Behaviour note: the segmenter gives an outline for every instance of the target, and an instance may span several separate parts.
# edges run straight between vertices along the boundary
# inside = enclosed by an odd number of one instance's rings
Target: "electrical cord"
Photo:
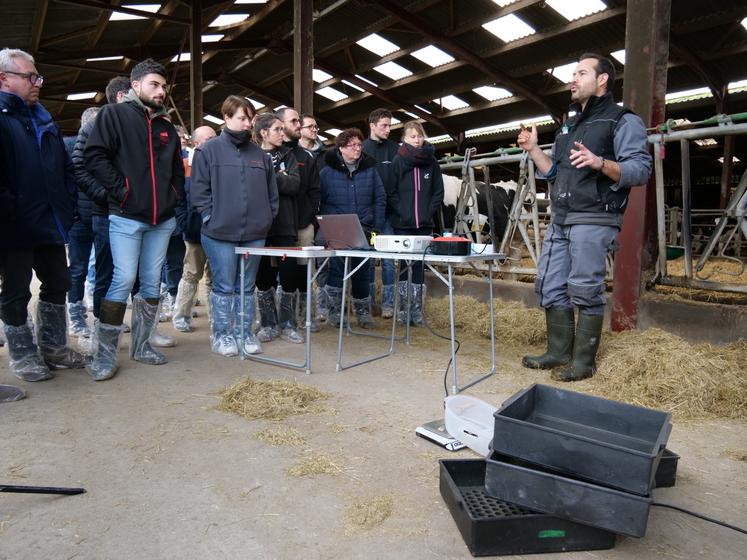
[[[675,510],[692,516],[727,528],[747,535],[747,530],[727,523],[681,507],[670,504],[667,504],[659,502],[652,502],[652,506],[656,506]]]

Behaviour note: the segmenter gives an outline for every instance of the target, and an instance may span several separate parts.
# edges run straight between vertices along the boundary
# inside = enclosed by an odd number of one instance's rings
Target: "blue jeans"
[[[265,239],[243,242],[232,242],[220,240],[201,234],[201,244],[208,258],[212,275],[212,292],[222,296],[236,295],[240,294],[241,286],[240,265],[241,257],[235,254],[235,247],[264,247]],[[255,287],[255,281],[261,257],[257,256],[250,256],[245,259],[245,267],[244,289],[247,297],[251,296]]]
[[[114,269],[112,281],[106,296],[108,300],[125,303],[139,274],[140,284],[139,295],[145,299],[158,299],[160,295],[160,283],[163,265],[170,237],[176,226],[176,218],[171,218],[157,225],[153,225],[120,216],[109,215],[109,239]]]
[[[395,261],[390,259],[381,259],[381,266],[382,286],[393,285],[395,281],[394,277],[395,275]],[[387,218],[381,233],[383,235],[390,235],[394,234],[394,230],[389,220]],[[370,270],[370,282],[375,284],[376,268],[372,263]]]
[[[69,232],[68,256],[70,273],[72,281],[72,285],[68,293],[68,302],[73,303],[79,302],[83,299],[89,260],[94,239],[93,234],[92,225],[79,222],[73,225]]]
[[[185,243],[181,235],[172,235],[169,241],[163,273],[163,280],[166,285],[166,289],[171,296],[176,296],[178,290],[178,286],[183,274],[183,266],[186,249]]]

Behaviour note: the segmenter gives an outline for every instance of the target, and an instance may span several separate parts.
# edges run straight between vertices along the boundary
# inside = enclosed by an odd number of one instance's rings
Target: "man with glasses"
[[[133,299],[130,358],[153,366],[166,363],[166,357],[152,346],[149,340],[156,325],[159,306],[161,271],[170,237],[176,226],[175,213],[177,202],[183,197],[185,176],[179,138],[165,108],[167,71],[159,62],[149,59],[135,65],[130,73],[131,87],[123,103],[106,105],[100,111],[85,147],[84,153],[85,167],[108,192],[110,246],[114,268],[112,282],[101,304],[97,332],[98,348],[89,372],[96,381],[112,378],[118,369],[117,352],[128,296],[139,273],[140,289]]]
[[[297,161],[300,178],[300,188],[297,198],[297,245],[301,247],[314,245],[316,221],[321,196],[317,158],[309,154],[299,143],[302,136],[302,125],[298,113],[294,108],[285,107],[276,113],[283,122],[285,139],[284,145],[291,149]],[[301,319],[305,324],[306,310],[306,275],[307,259],[297,259],[296,280],[299,290],[300,301],[299,312]],[[292,305],[295,313],[295,294],[283,295],[283,299],[287,300],[287,305]],[[320,325],[313,314],[311,329],[314,333],[320,330]]]
[[[53,378],[50,368],[84,368],[85,362],[83,356],[67,347],[66,294],[72,285],[66,258],[65,245],[68,241],[68,232],[75,221],[77,193],[72,162],[67,154],[60,132],[49,113],[38,100],[44,79],[37,71],[33,57],[25,51],[7,48],[0,50],[0,284],[0,307],[9,349],[10,370],[21,380],[33,382]],[[30,286],[33,270],[41,282],[36,319],[38,348],[27,321],[27,307],[31,297]]]
[[[305,114],[301,116],[301,121],[299,145],[313,157],[317,157],[320,153],[324,151],[324,143],[318,138],[319,127],[314,116],[309,114]]]

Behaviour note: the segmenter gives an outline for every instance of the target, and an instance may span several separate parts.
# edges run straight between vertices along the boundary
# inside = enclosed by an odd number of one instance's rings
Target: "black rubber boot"
[[[51,369],[75,369],[85,367],[91,359],[72,349],[68,346],[67,331],[68,331],[66,309],[65,304],[55,304],[39,300],[37,306],[37,319],[36,323],[38,344],[41,355],[47,365]]]
[[[281,331],[281,338],[288,342],[299,344],[304,342],[304,338],[299,331],[297,327],[296,316],[296,310],[297,292],[294,291],[289,293],[284,291],[281,296],[279,315],[279,327]]]
[[[573,349],[573,360],[570,368],[564,368],[553,373],[551,377],[558,381],[570,382],[588,378],[596,374],[596,354],[600,343],[603,320],[603,315],[591,315],[580,311],[578,321]]]
[[[371,314],[371,299],[369,295],[367,297],[359,299],[353,299],[354,312],[356,317],[358,326],[365,329],[370,329],[376,327]]]
[[[275,299],[276,291],[274,287],[267,290],[257,290],[257,304],[259,309],[260,319],[260,328],[257,333],[257,337],[260,342],[270,342],[280,335],[280,331],[278,324],[277,308]]]
[[[574,308],[549,308],[545,310],[547,330],[547,350],[544,354],[535,356],[527,355],[522,358],[522,366],[533,369],[550,369],[567,364],[571,361],[574,341]]]

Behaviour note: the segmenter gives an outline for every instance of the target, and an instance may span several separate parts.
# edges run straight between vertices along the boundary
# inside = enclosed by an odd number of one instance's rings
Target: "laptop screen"
[[[356,214],[333,214],[331,215],[321,215],[317,216],[321,235],[324,241],[325,247],[332,249],[360,249],[369,250],[371,247]]]

